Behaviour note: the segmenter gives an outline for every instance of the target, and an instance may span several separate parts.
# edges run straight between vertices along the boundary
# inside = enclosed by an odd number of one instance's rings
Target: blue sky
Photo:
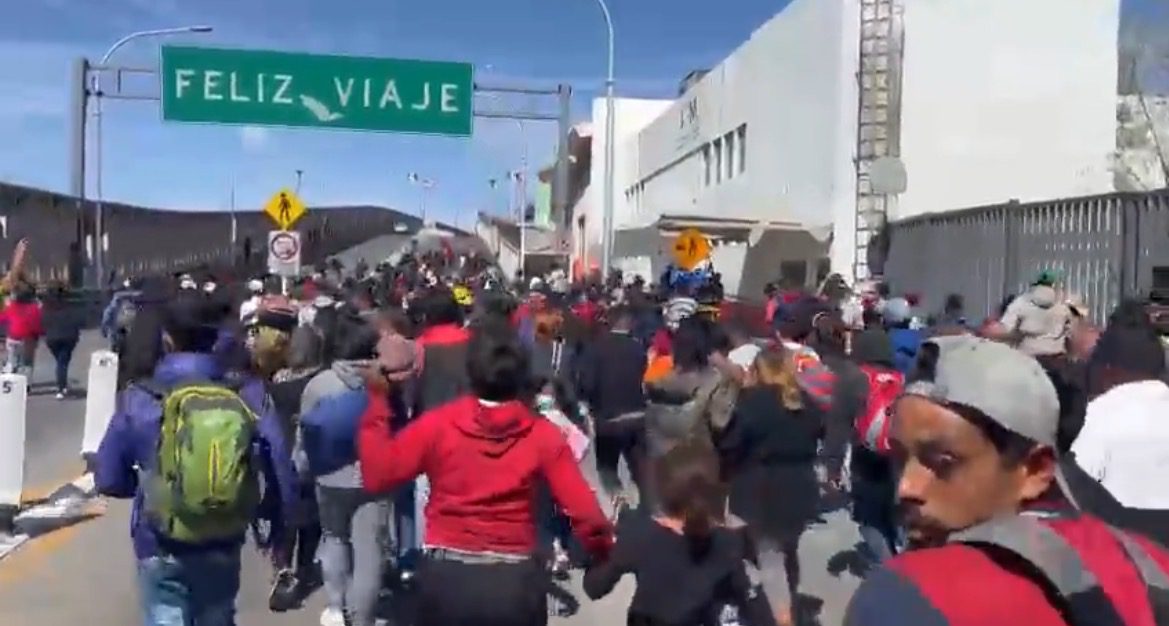
[[[171,38],[174,43],[465,61],[477,65],[478,79],[522,84],[567,82],[575,86],[574,119],[586,119],[591,98],[599,94],[604,68],[604,26],[594,0],[80,0],[20,0],[5,3],[0,31],[0,180],[65,191],[68,187],[68,75],[71,59],[82,56],[98,59],[112,42],[127,33],[143,29],[200,24],[213,25],[215,33]],[[303,195],[307,203],[374,203],[416,212],[421,193],[406,180],[414,171],[438,181],[429,203],[431,213],[467,226],[476,210],[503,211],[507,194],[490,190],[487,181],[517,167],[524,142],[513,121],[477,120],[472,139],[170,124],[161,122],[156,102],[107,102],[104,119],[104,197],[159,207],[201,210],[226,208],[233,179],[239,208],[258,208],[278,188],[295,184],[295,169],[304,169]],[[715,65],[788,0],[610,0],[617,30],[619,94],[646,97],[672,97],[679,79],[690,69]],[[553,154],[555,123],[527,123],[525,133],[528,152],[534,163],[546,162]],[[159,41],[140,41],[121,49],[114,60],[127,66],[155,65]],[[126,82],[137,92],[156,90],[151,81]],[[530,104],[521,97],[507,106]]]
[[[1134,55],[1137,60],[1138,80],[1141,90],[1150,92],[1169,93],[1169,0],[1122,0],[1121,39],[1121,48],[1123,53]]]
[[[215,33],[171,39],[176,43],[465,61],[476,64],[479,80],[548,84],[563,81],[575,86],[574,120],[587,118],[590,99],[599,94],[604,66],[604,28],[594,0],[12,0],[5,2],[0,27],[0,179],[64,191],[68,186],[67,76],[71,60],[82,55],[97,59],[114,40],[134,30],[195,24],[213,25]],[[471,140],[398,135],[163,124],[155,102],[112,102],[105,108],[105,197],[159,207],[201,210],[226,208],[233,179],[239,208],[258,208],[278,187],[294,185],[296,168],[304,170],[303,196],[309,204],[374,203],[416,212],[421,193],[406,180],[411,171],[438,181],[429,203],[432,214],[469,225],[475,210],[503,211],[507,192],[489,189],[487,181],[517,167],[524,142],[513,121],[478,120]],[[690,69],[715,65],[789,0],[609,0],[617,29],[619,94],[644,97],[673,97],[678,80]],[[1169,0],[1125,0],[1124,31],[1152,58],[1169,58]],[[553,152],[555,124],[527,123],[526,148],[533,163],[548,162]],[[115,61],[136,66],[156,64],[158,41],[141,41],[121,49]],[[134,82],[134,91],[153,91],[152,83]],[[521,97],[508,105],[530,104]]]

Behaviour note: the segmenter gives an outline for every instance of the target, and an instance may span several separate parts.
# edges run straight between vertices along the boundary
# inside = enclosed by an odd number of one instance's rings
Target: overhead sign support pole
[[[474,118],[546,121],[558,123],[558,147],[554,181],[553,222],[559,232],[571,224],[568,187],[570,159],[571,87],[565,83],[553,87],[487,86],[474,82],[474,67],[469,63],[309,54],[291,52],[171,46],[162,46],[160,68],[94,66],[79,58],[71,80],[74,94],[71,159],[72,193],[79,201],[79,210],[84,208],[86,107],[89,93],[89,78],[96,72],[113,72],[118,78],[110,92],[101,94],[104,100],[160,101],[163,121],[400,132],[470,137]],[[555,111],[548,102],[526,108],[483,110],[475,106],[475,95],[484,93],[556,97]],[[122,74],[157,75],[160,88],[143,93],[123,89]],[[87,242],[82,232],[78,245],[101,246],[100,234]],[[386,80],[385,75],[402,75],[400,80]]]
[[[70,192],[76,200],[77,224],[75,239],[76,249],[73,253],[79,255],[84,252],[87,234],[89,230],[85,225],[86,137],[86,124],[88,112],[88,99],[89,93],[88,84],[89,64],[86,58],[77,58],[72,66],[70,76]],[[85,281],[81,276],[69,276],[70,280],[76,287]],[[72,257],[70,267],[74,267]]]

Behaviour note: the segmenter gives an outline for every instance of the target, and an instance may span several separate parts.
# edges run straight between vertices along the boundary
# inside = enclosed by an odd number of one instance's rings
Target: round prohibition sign
[[[280,233],[272,237],[270,244],[270,250],[273,256],[278,260],[282,262],[290,262],[294,260],[299,253],[299,242],[297,238],[288,233]]]

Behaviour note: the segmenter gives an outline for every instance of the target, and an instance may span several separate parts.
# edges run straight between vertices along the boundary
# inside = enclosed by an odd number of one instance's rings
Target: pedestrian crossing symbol
[[[287,189],[282,189],[273,196],[264,207],[264,211],[274,222],[280,230],[288,230],[307,213],[307,209],[302,201],[291,191]]]
[[[689,228],[680,233],[675,240],[672,249],[675,262],[678,267],[685,271],[691,271],[701,263],[709,258],[711,253],[710,241],[697,229]]]

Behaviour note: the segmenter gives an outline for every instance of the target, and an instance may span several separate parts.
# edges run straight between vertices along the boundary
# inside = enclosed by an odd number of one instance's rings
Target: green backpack
[[[232,539],[245,533],[254,518],[261,497],[257,471],[253,464],[253,444],[256,434],[257,418],[236,392],[226,387],[205,383],[179,387],[159,396],[163,406],[162,420],[155,467],[146,491],[145,510],[157,529],[166,537],[180,542],[193,543]]]

